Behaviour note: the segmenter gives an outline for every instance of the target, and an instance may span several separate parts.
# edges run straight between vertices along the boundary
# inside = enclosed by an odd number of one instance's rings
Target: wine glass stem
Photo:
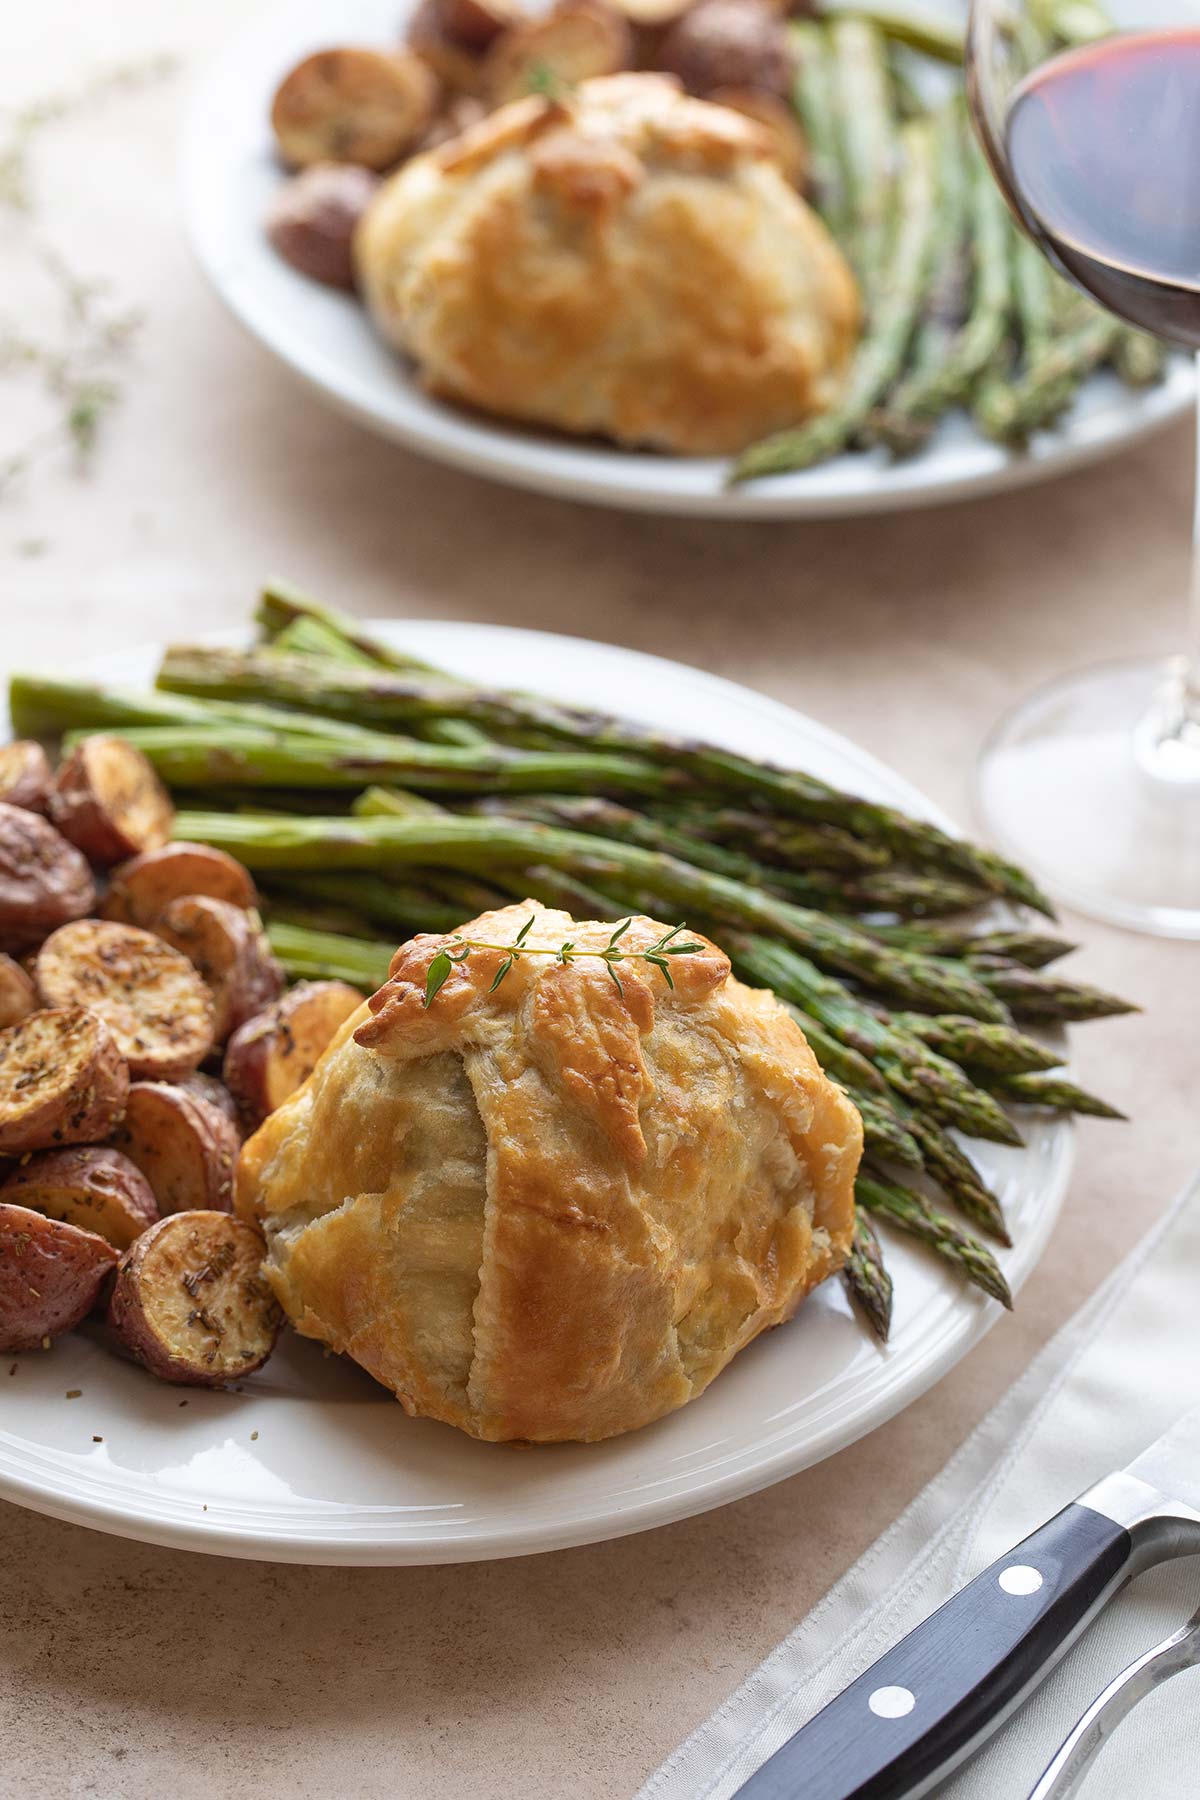
[[[1197,441],[1188,630],[1181,680],[1181,700],[1184,717],[1183,723],[1200,732],[1200,353],[1197,360],[1198,395],[1195,419]]]
[[[1156,782],[1169,784],[1177,790],[1187,787],[1200,799],[1200,400],[1196,413],[1197,446],[1189,604],[1186,643],[1152,712],[1138,733],[1135,749],[1138,763]],[[1200,384],[1200,356],[1197,357],[1197,379]]]

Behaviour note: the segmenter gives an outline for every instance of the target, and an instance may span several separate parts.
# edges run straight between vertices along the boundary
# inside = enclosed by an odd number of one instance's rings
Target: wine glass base
[[[1178,688],[1178,666],[1157,660],[1107,665],[1065,677],[1041,688],[999,724],[983,748],[977,772],[977,803],[988,833],[1003,851],[1026,867],[1053,898],[1089,916],[1132,929],[1177,938],[1200,938],[1200,743],[1194,733],[1170,731]]]

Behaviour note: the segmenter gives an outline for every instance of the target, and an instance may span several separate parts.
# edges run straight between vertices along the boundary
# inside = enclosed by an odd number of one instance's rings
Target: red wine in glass
[[[1015,91],[1006,120],[1007,173],[1013,198],[1027,226],[1063,270],[1113,312],[1160,335],[1200,351],[1200,28],[1122,33],[1056,57],[1040,67]]]
[[[1047,6],[1046,0],[970,0],[966,53],[968,100],[983,148],[1020,222],[1064,275],[1122,318],[1200,352],[1200,0],[1110,0],[1119,25],[1112,33],[1056,54],[1046,43],[1047,21],[1101,19],[1100,9]],[[1051,679],[1012,710],[992,731],[979,760],[978,801],[991,835],[1053,893],[1086,912],[1123,926],[1200,941],[1200,515],[1197,510],[1189,627],[1180,657],[1125,657]],[[1102,439],[1130,412],[1170,408],[1165,394],[1132,401],[1115,385],[1096,384],[1079,423]],[[1186,378],[1180,359],[1172,359],[1167,382],[1179,399]],[[1140,569],[1129,568],[1131,614],[1140,599]]]

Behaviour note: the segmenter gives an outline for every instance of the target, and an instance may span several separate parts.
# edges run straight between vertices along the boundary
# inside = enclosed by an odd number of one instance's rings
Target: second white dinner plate
[[[240,1557],[314,1563],[393,1564],[465,1561],[544,1551],[644,1530],[735,1500],[826,1458],[900,1411],[947,1372],[1001,1315],[1001,1308],[957,1280],[923,1249],[887,1231],[887,1257],[896,1287],[891,1341],[881,1347],[855,1318],[836,1279],[816,1291],[791,1323],[759,1339],[696,1401],[654,1426],[601,1444],[527,1448],[480,1444],[444,1424],[408,1419],[394,1399],[353,1365],[288,1332],[266,1368],[232,1393],[166,1386],[118,1358],[87,1330],[61,1338],[50,1351],[6,1358],[0,1366],[0,1496],[61,1518],[137,1539]],[[735,684],[668,661],[583,640],[487,625],[392,622],[374,627],[392,642],[470,679],[542,692],[798,768],[947,824],[925,797],[877,760],[807,717]],[[1073,1133],[1065,1123],[1035,1119],[1021,1151],[976,1144],[972,1150],[1005,1207],[1015,1244],[998,1258],[1018,1291],[1045,1249],[1069,1176]],[[90,675],[134,687],[152,682],[158,652],[149,648],[92,665]]]
[[[1136,392],[1105,371],[1093,377],[1064,422],[1022,451],[1010,451],[984,438],[965,415],[951,415],[922,454],[896,463],[883,450],[849,453],[809,470],[729,488],[727,459],[679,457],[627,451],[597,440],[576,440],[463,410],[425,393],[412,368],[379,339],[358,302],[297,274],[267,244],[262,222],[282,178],[268,124],[273,91],[293,63],[314,50],[339,44],[397,44],[417,0],[291,0],[251,23],[220,58],[195,95],[184,147],[184,200],[189,229],[202,266],[222,299],[257,339],[326,401],[376,431],[432,458],[499,481],[580,500],[658,513],[723,517],[798,518],[903,510],[1033,482],[1111,454],[1187,409],[1195,387],[1190,358],[1176,357],[1162,386]]]

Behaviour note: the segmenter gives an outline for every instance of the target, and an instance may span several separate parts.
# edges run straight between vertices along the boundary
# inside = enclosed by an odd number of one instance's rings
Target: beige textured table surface
[[[34,156],[37,229],[147,313],[94,473],[80,480],[52,448],[0,496],[0,671],[243,618],[257,578],[274,570],[363,613],[491,620],[598,636],[720,671],[795,704],[863,742],[965,818],[972,761],[985,726],[1040,678],[1094,657],[1173,648],[1179,631],[1191,467],[1187,432],[1175,430],[1100,470],[1000,500],[884,521],[790,527],[722,527],[624,517],[506,491],[421,463],[327,414],[239,333],[202,286],[180,234],[172,158],[185,76],[46,133]],[[223,1796],[622,1797],[772,1646],[937,1469],[1044,1340],[1145,1230],[1200,1156],[1195,1021],[1197,950],[1083,925],[1079,973],[1140,999],[1145,1017],[1086,1028],[1077,1039],[1082,1077],[1132,1110],[1131,1126],[1085,1126],[1072,1194],[1050,1249],[1012,1318],[907,1414],[825,1465],[733,1507],[638,1538],[525,1561],[440,1569],[341,1572],[237,1563],[137,1546],[0,1506],[0,1796],[132,1800]],[[91,7],[44,0],[6,18],[2,104],[66,87],[115,59],[175,47],[193,66],[243,11],[237,0]],[[0,214],[0,316],[31,334],[53,327],[53,310],[28,250],[30,227]],[[0,462],[46,423],[32,380],[0,381]]]

